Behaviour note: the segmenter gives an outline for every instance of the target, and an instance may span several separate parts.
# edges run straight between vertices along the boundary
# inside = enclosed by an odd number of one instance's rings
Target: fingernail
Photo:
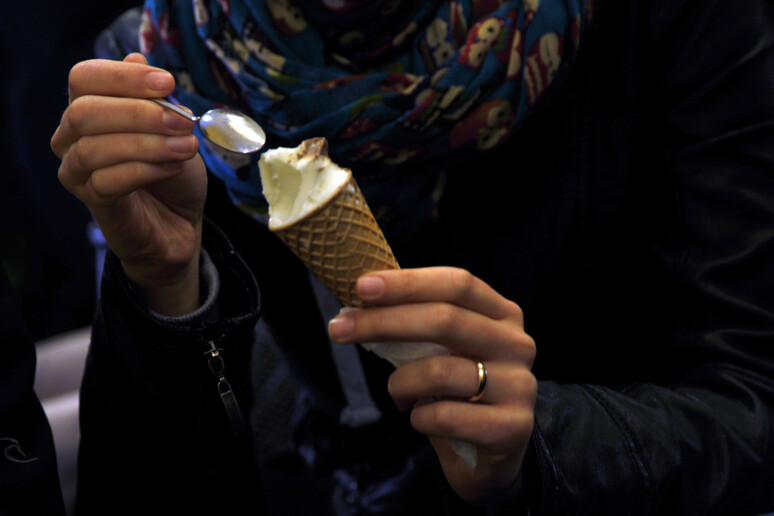
[[[354,328],[354,322],[351,317],[344,315],[340,315],[333,319],[329,323],[329,334],[334,340],[343,341],[347,339],[351,334]]]
[[[380,276],[366,276],[358,279],[356,286],[357,295],[363,299],[372,299],[381,295],[385,289],[385,282]]]
[[[195,146],[195,137],[192,135],[188,135],[184,136],[175,136],[167,137],[166,142],[168,149],[173,152],[182,153],[187,153],[193,151]]]
[[[195,123],[169,110],[165,109],[162,114],[162,119],[164,124],[168,129],[177,130],[190,130]]]
[[[146,85],[149,89],[157,91],[164,91],[170,88],[173,84],[173,78],[168,72],[158,71],[149,73],[146,77]]]

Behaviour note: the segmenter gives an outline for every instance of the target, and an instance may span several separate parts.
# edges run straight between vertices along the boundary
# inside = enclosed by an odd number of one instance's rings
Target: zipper
[[[236,398],[230,384],[225,377],[225,364],[222,355],[222,349],[218,348],[214,340],[209,340],[207,343],[210,349],[204,353],[207,358],[209,368],[213,376],[217,382],[217,390],[223,404],[234,435],[239,435],[245,432],[246,428],[243,416]]]

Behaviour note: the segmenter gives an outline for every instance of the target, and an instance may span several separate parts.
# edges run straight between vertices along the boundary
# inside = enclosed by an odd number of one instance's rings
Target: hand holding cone
[[[303,141],[297,148],[277,148],[265,152],[259,162],[265,197],[269,203],[269,229],[277,235],[327,287],[347,309],[362,308],[364,304],[355,293],[355,283],[360,276],[371,271],[400,268],[350,170],[340,167],[331,161],[327,153],[327,142],[323,137]],[[450,350],[434,343],[395,342],[391,343],[361,343],[363,347],[399,367],[406,362],[431,355],[448,354]],[[471,468],[476,469],[477,457],[475,446],[470,443],[452,440],[451,447]]]

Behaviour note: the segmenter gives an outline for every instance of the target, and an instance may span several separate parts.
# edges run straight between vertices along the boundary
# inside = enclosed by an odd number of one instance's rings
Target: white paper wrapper
[[[432,343],[388,342],[379,342],[375,343],[361,343],[363,348],[390,362],[396,368],[411,361],[435,355],[450,355],[449,349],[438,344]],[[457,440],[450,440],[450,444],[454,452],[472,469],[477,469],[477,454],[475,445]],[[343,308],[341,312],[356,310],[352,308]]]

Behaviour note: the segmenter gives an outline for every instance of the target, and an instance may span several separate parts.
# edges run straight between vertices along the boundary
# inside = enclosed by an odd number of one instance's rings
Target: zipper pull
[[[204,354],[209,355],[208,360],[208,365],[213,375],[217,381],[217,389],[226,411],[234,435],[239,435],[245,432],[246,428],[244,420],[236,398],[229,383],[224,376],[225,366],[221,351],[211,339],[208,343],[211,349]]]

